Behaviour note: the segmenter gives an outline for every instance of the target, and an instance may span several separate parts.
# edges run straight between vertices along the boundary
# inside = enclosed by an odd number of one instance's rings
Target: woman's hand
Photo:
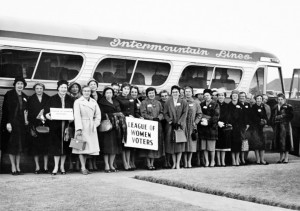
[[[70,137],[69,134],[69,128],[66,128],[65,131],[64,141],[68,141]]]
[[[10,133],[12,132],[12,127],[10,123],[7,123],[6,126],[7,131]]]
[[[129,117],[134,118],[134,116],[130,115],[129,116]]]
[[[224,122],[219,121],[218,124],[219,127],[221,128],[225,126]]]
[[[28,111],[26,110],[24,110],[24,113],[25,125],[28,125],[29,124],[28,119]]]
[[[75,137],[80,136],[82,136],[82,130],[80,129],[76,131]]]
[[[48,120],[52,120],[51,115],[52,114],[48,113],[45,115]]]

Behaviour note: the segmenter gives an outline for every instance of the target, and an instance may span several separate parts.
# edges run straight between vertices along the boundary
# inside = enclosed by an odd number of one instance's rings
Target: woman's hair
[[[175,85],[171,87],[171,94],[173,90],[173,89],[177,89],[179,93],[181,88],[179,86]]]
[[[283,93],[279,93],[277,96],[277,98],[282,97],[284,99],[286,99],[285,95]]]
[[[163,90],[159,93],[160,97],[162,93],[167,93],[168,96],[169,94],[167,90]]]
[[[131,86],[130,89],[130,94],[132,89],[136,89],[137,91],[138,96],[140,94],[139,89],[137,86]]]
[[[192,95],[194,95],[193,87],[191,86],[185,86],[184,89],[184,93],[185,91],[185,90],[190,89],[192,91]]]
[[[112,92],[113,97],[114,95],[114,89],[112,87],[108,86],[104,88],[103,93],[102,93],[105,98],[105,95],[106,91],[111,90]]]
[[[81,94],[83,94],[83,90],[86,88],[92,89],[87,85],[85,85],[83,86],[82,87],[80,91]]]
[[[157,93],[156,90],[154,87],[150,87],[146,89],[146,95],[148,98],[148,94],[150,91],[154,91],[156,96]]]
[[[254,97],[255,101],[257,98],[257,97],[261,97],[263,100],[263,95],[259,94],[255,96]]]
[[[44,88],[42,89],[45,90],[45,85],[42,83],[38,82],[33,86],[33,90],[35,90],[36,86],[40,86]]]
[[[121,91],[122,91],[124,87],[129,87],[130,90],[131,85],[129,83],[125,82],[126,83],[123,83],[121,87]]]

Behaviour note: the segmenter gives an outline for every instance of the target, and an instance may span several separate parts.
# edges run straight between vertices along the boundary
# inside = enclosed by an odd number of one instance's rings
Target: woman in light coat
[[[182,154],[185,150],[185,143],[175,143],[173,139],[174,138],[174,134],[173,133],[174,129],[179,129],[179,128],[185,131],[187,114],[188,112],[188,105],[186,101],[186,100],[180,98],[180,87],[176,86],[172,86],[171,91],[172,97],[169,98],[165,104],[164,111],[164,118],[165,118],[167,122],[165,131],[166,145],[166,149],[165,147],[166,152],[172,155],[173,164],[172,169],[180,169],[180,162]]]
[[[84,86],[82,89],[82,94],[83,96],[76,100],[74,104],[75,133],[75,138],[80,139],[86,142],[85,150],[72,149],[72,153],[79,154],[79,158],[81,163],[81,170],[82,174],[86,175],[90,172],[85,168],[86,160],[86,155],[99,155],[100,148],[99,147],[97,132],[97,128],[100,124],[101,118],[101,114],[100,109],[97,103],[94,99],[90,97],[91,93],[91,88],[88,86]]]

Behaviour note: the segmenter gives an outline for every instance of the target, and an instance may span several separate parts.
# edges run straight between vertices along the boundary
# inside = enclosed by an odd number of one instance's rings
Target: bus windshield
[[[266,94],[271,97],[276,97],[278,93],[283,93],[283,84],[282,79],[281,68],[277,67],[275,67],[267,66],[266,69],[267,74],[266,87]]]

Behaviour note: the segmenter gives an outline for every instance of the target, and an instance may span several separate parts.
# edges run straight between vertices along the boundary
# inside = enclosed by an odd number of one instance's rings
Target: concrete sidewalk
[[[140,192],[162,197],[169,199],[178,201],[196,206],[200,208],[209,210],[228,211],[255,211],[271,211],[290,210],[287,209],[271,206],[244,201],[214,195],[191,191],[179,188],[148,182],[134,179],[133,176],[139,172],[136,172],[112,174],[107,174],[103,175],[101,179],[105,181],[121,187],[131,189]],[[91,177],[97,176],[96,174]]]

